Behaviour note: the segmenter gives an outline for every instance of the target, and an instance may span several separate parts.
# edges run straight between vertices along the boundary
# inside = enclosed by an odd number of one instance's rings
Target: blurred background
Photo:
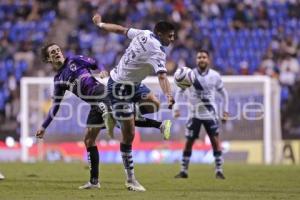
[[[280,107],[283,144],[283,158],[287,150],[287,156],[292,163],[299,162],[300,140],[300,105],[298,101],[300,93],[299,76],[300,47],[299,43],[300,29],[300,0],[173,0],[155,0],[149,1],[127,0],[83,0],[79,1],[67,0],[1,0],[0,7],[0,160],[20,160],[20,154],[20,81],[22,77],[30,76],[35,77],[48,77],[54,75],[50,66],[41,63],[39,56],[39,49],[47,42],[55,42],[62,46],[66,55],[81,54],[95,58],[101,68],[110,71],[118,62],[122,54],[130,41],[126,37],[115,34],[108,34],[94,26],[91,20],[94,13],[100,13],[103,17],[103,21],[141,29],[152,29],[156,21],[165,20],[173,22],[177,29],[177,41],[167,49],[167,70],[171,76],[179,66],[195,67],[195,50],[201,48],[208,50],[211,54],[213,67],[223,75],[245,75],[250,76],[265,75],[270,77],[280,84],[281,88],[280,97]],[[40,159],[60,160],[67,156],[71,160],[71,154],[75,152],[78,159],[85,158],[83,143],[68,143],[64,146],[52,146],[41,153]],[[173,162],[180,158],[184,137],[184,123],[182,123],[170,144],[158,142],[151,147],[165,150],[149,152],[154,159],[149,161],[160,161],[171,154],[164,149],[171,147],[176,149],[178,156],[168,161]],[[119,162],[114,158],[118,149],[114,142],[102,135],[103,140],[99,140],[99,145],[106,146],[108,153],[107,162]],[[212,162],[211,158],[205,157],[210,148],[203,135],[203,141],[199,143],[199,157],[194,157],[194,162]],[[46,100],[39,105],[35,109],[46,113],[50,105],[51,92],[45,90],[44,95]],[[65,134],[72,134],[67,127],[73,126],[74,122],[69,125],[52,125],[54,132],[61,127],[65,127],[58,139],[67,138]],[[160,136],[154,136],[149,129],[144,131],[146,136],[137,136],[142,141],[158,141]],[[43,116],[31,115],[33,125],[31,132],[32,137]],[[233,160],[249,162],[249,152],[245,154],[229,155]],[[242,137],[238,140],[247,139],[257,140],[262,138],[262,130],[258,129],[258,135]],[[79,141],[84,136],[80,129],[74,140]],[[262,96],[258,97],[254,95],[250,97],[262,102]],[[140,155],[141,162],[148,162],[144,155]],[[259,127],[250,123],[250,128],[244,129],[251,133],[251,127]],[[33,154],[40,152],[36,144]],[[230,141],[231,137],[224,133],[224,138]],[[231,130],[229,126],[227,133]],[[263,162],[259,160],[254,162]]]

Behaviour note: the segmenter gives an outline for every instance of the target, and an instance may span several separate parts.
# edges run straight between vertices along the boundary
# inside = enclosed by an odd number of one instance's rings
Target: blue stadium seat
[[[230,22],[233,17],[235,13],[236,12],[232,9],[227,9],[226,11],[225,9],[224,16],[225,20],[230,20]]]
[[[288,100],[290,94],[289,89],[287,86],[282,86],[281,89],[281,102],[282,104],[286,101]]]
[[[56,12],[53,10],[52,10],[48,12],[43,14],[42,18],[43,20],[48,22],[49,23],[55,22],[54,21],[56,17]]]
[[[14,62],[12,58],[8,58],[4,60],[5,65],[5,69],[8,71],[12,71],[10,70],[14,69]]]
[[[6,72],[4,65],[3,67],[3,63],[0,62],[0,81],[3,82],[7,80],[8,76],[7,75],[7,70]]]
[[[31,35],[31,39],[34,43],[34,44],[38,45],[43,43],[45,37],[45,33],[41,31],[37,31],[39,32],[36,32]]]
[[[5,106],[6,102],[4,92],[2,88],[0,88],[0,111],[4,111],[5,110]]]
[[[45,32],[45,33],[49,31],[50,23],[51,22],[45,21],[41,21],[38,23],[37,24],[35,28],[36,28],[36,31],[41,32]]]
[[[20,70],[23,74],[28,68],[28,64],[25,60],[21,60],[19,61],[21,62],[17,63],[16,68],[20,69]]]

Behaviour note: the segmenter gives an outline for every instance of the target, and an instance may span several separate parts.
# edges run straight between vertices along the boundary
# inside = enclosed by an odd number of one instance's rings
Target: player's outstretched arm
[[[100,28],[106,31],[115,33],[120,34],[122,34],[126,35],[128,30],[129,29],[120,25],[115,24],[107,23],[102,22],[102,18],[101,15],[97,14],[95,14],[92,19],[94,24]]]
[[[175,101],[172,95],[171,90],[170,83],[167,77],[166,73],[159,73],[158,76],[159,83],[161,88],[163,91],[163,92],[166,96],[168,100],[168,108],[171,109],[172,109],[172,108],[175,103]]]
[[[40,128],[37,130],[36,135],[37,138],[42,139],[44,136],[46,128],[48,127],[51,122],[58,111],[60,106],[59,104],[53,104],[48,113],[48,116],[47,117]]]
[[[46,128],[47,128],[52,121],[55,116],[57,113],[60,107],[60,104],[62,100],[65,93],[65,90],[61,90],[56,88],[54,92],[54,100],[52,105],[45,120],[44,121],[41,127],[37,130],[36,135],[37,138],[42,139],[44,136]]]

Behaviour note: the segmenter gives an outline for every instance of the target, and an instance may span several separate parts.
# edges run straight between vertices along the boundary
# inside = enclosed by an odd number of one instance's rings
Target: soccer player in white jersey
[[[173,25],[167,22],[160,22],[155,25],[154,32],[147,30],[140,30],[132,28],[126,28],[119,25],[107,23],[103,23],[100,15],[96,14],[93,18],[93,22],[101,29],[110,32],[127,35],[127,37],[132,41],[116,67],[110,73],[110,78],[108,82],[108,94],[110,97],[115,117],[120,123],[123,137],[120,145],[120,149],[127,178],[125,185],[129,190],[138,191],[145,191],[145,189],[136,179],[134,173],[134,168],[132,156],[132,144],[134,137],[134,128],[135,126],[133,112],[134,114],[134,103],[138,102],[144,105],[140,108],[141,114],[151,113],[155,112],[159,109],[160,103],[153,93],[144,85],[140,82],[143,80],[154,71],[158,76],[158,80],[163,92],[167,97],[169,108],[171,109],[174,103],[169,82],[166,75],[167,70],[165,69],[166,57],[164,46],[167,46],[174,41],[175,31]]]
[[[199,132],[203,124],[210,139],[213,150],[213,154],[215,158],[215,170],[216,178],[221,179],[225,179],[222,166],[223,162],[221,144],[219,137],[219,127],[217,110],[216,109],[215,96],[217,91],[221,95],[223,103],[223,111],[222,122],[225,123],[228,118],[228,95],[220,76],[219,73],[209,67],[210,65],[209,53],[205,50],[201,50],[197,52],[196,60],[197,66],[193,71],[195,78],[191,87],[189,87],[189,97],[190,115],[187,123],[186,136],[186,142],[184,147],[180,173],[175,176],[175,178],[188,178],[188,169],[190,158],[192,154],[192,148],[195,141],[199,136]],[[175,117],[179,117],[180,113],[178,107],[175,105],[174,111]],[[183,88],[176,94],[176,102],[184,92]]]

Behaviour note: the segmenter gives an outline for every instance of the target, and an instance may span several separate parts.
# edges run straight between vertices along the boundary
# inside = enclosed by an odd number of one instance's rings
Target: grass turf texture
[[[266,200],[269,199],[300,199],[300,165],[288,166],[263,166],[259,165],[225,164],[225,172],[226,180],[216,180],[214,177],[213,165],[201,165],[191,164],[190,169],[189,178],[184,180],[179,180],[173,178],[180,168],[179,164],[164,164],[136,165],[135,170],[137,177],[140,182],[148,191],[141,193],[126,191],[124,184],[125,178],[123,169],[121,164],[100,165],[101,186],[101,190],[79,190],[76,188],[88,181],[89,173],[87,165],[80,163],[41,163],[33,164],[11,163],[0,163],[0,171],[6,176],[6,180],[0,181],[0,200],[10,200],[27,199],[34,200],[47,199],[52,200],[80,199],[84,200],[93,199],[115,200],[126,199],[130,200],[143,199],[156,200],[160,199],[165,200],[175,200],[180,199],[184,200],[215,199],[219,200],[228,199],[244,199]]]

